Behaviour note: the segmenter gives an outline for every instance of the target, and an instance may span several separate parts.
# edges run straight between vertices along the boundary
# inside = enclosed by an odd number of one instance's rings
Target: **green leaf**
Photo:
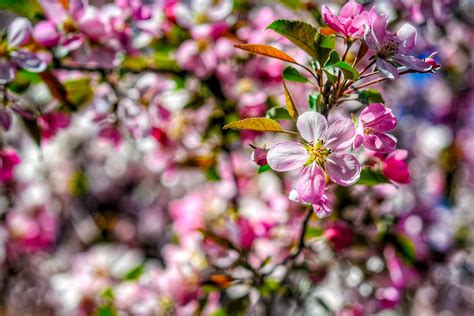
[[[361,91],[358,98],[360,102],[367,105],[367,104],[376,103],[385,103],[385,102],[381,94],[378,90],[374,89],[366,89],[368,90]]]
[[[122,68],[131,69],[129,70],[138,71],[144,70],[148,66],[148,62],[146,58],[143,56],[125,56],[124,60],[122,62]]]
[[[0,10],[8,10],[15,13],[15,14],[33,19],[38,16],[42,14],[42,9],[37,0],[14,0],[16,1],[8,0],[0,0]]]
[[[359,181],[355,184],[358,184],[370,186],[387,183],[391,182],[384,176],[380,173],[376,171],[369,169],[362,169]]]
[[[273,132],[292,133],[292,132],[284,130],[277,121],[267,118],[260,117],[256,118],[248,118],[230,123],[225,125],[222,129],[227,129],[232,128],[237,129],[250,130],[266,132]]]
[[[331,66],[339,62],[340,60],[339,53],[338,55],[337,51],[334,50],[330,52],[329,58],[325,64],[325,67]]]
[[[143,263],[136,266],[127,272],[125,274],[123,277],[124,280],[138,280],[143,274],[145,270],[145,266]]]
[[[91,87],[89,78],[81,78],[74,80],[69,80],[64,83],[64,87],[67,94],[67,98],[76,109],[87,103],[92,100],[93,96],[93,91]]]
[[[331,72],[331,70],[324,69],[324,73],[325,73],[328,79],[328,80],[331,84],[335,84],[337,81],[337,76]]]
[[[211,168],[206,169],[205,173],[207,180],[213,182],[218,181],[221,179],[220,177],[216,166],[209,167]]]
[[[310,93],[308,103],[309,101],[309,108],[313,111],[319,112],[321,113],[323,109],[323,102],[322,97],[320,93],[314,93],[316,94],[311,94]]]
[[[285,80],[297,82],[304,82],[302,83],[308,82],[308,79],[304,76],[300,74],[298,70],[293,67],[289,66],[285,68],[282,75]]]
[[[276,106],[271,108],[266,112],[266,117],[271,119],[278,120],[287,120],[291,119],[291,117],[287,110],[284,108],[280,106]]]
[[[115,308],[112,306],[104,305],[106,306],[101,306],[96,309],[94,313],[95,316],[114,316],[118,315],[118,314]]]
[[[281,20],[276,20],[267,27],[267,29],[271,29],[287,38],[297,46],[303,50],[309,55],[313,58],[317,59],[318,54],[313,44],[315,37],[318,32],[316,28],[311,25],[304,22],[299,21]]]
[[[316,54],[315,58],[319,61],[320,65],[325,65],[331,53],[334,49],[335,45],[335,37],[334,35],[326,36],[320,33],[316,33],[313,40],[314,42]]]
[[[269,170],[271,169],[269,165],[267,163],[266,165],[260,166],[259,167],[258,172],[259,174]]]
[[[283,81],[283,85],[284,89],[286,106],[288,112],[291,117],[291,118],[295,119],[298,117],[298,113],[296,105],[286,85],[285,81]]]
[[[340,61],[331,66],[339,69],[343,72],[344,76],[345,79],[354,80],[358,79],[360,75],[357,70],[345,62],[341,61]]]

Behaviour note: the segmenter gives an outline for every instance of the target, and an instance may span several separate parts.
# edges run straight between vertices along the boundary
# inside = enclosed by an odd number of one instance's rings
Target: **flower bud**
[[[33,31],[33,36],[36,42],[48,48],[55,47],[59,42],[60,38],[60,34],[57,29],[55,25],[51,21],[47,20],[46,21],[42,21],[36,24]]]
[[[264,149],[256,147],[253,152],[251,158],[257,165],[262,166],[263,166],[267,164],[267,151]]]
[[[324,237],[330,242],[334,250],[338,251],[346,248],[351,245],[353,239],[352,232],[348,225],[341,221],[337,221],[332,223],[328,225],[324,233]]]

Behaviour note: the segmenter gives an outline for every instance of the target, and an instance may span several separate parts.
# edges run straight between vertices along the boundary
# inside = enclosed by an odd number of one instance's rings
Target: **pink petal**
[[[377,132],[372,134],[366,135],[364,135],[364,141],[363,143],[366,148],[371,150],[374,151],[386,153],[389,153],[395,150],[397,142],[393,138],[388,135],[384,133],[377,133]]]
[[[30,21],[28,19],[21,17],[16,17],[8,27],[7,36],[7,40],[10,47],[17,47],[23,44],[28,41],[31,35],[32,26]]]
[[[5,84],[14,80],[16,73],[16,68],[14,64],[7,60],[2,58],[1,60],[0,58],[0,84]]]
[[[396,127],[397,122],[396,118],[391,109],[379,103],[375,103],[367,106],[361,113],[359,117],[359,121],[362,122],[363,127],[370,127],[376,130],[376,131],[383,132],[391,130]]]
[[[35,41],[46,47],[50,48],[56,46],[59,42],[61,36],[59,32],[54,23],[48,20],[40,22],[36,24],[33,32],[33,36]]]
[[[353,155],[340,153],[333,153],[327,158],[325,165],[326,171],[331,180],[338,184],[342,186],[348,186],[355,183],[359,179],[360,173],[360,165],[356,158]]]
[[[355,134],[355,130],[354,123],[349,119],[339,119],[330,126],[327,131],[325,146],[335,151],[339,151],[344,150],[350,147],[352,143]]]
[[[358,3],[354,1],[350,1],[343,6],[339,14],[339,16],[344,17],[348,17],[352,18],[363,12],[364,12],[364,10],[363,6]]]
[[[338,17],[332,14],[332,13],[329,8],[324,5],[322,7],[322,14],[324,22],[332,29],[337,32],[340,33],[344,33],[344,29],[340,22],[338,21]]]
[[[393,60],[402,65],[414,70],[421,71],[427,71],[431,69],[433,67],[429,63],[424,61],[424,60],[417,58],[413,56],[412,56],[400,54],[397,55],[392,57]]]
[[[325,117],[321,113],[311,111],[307,111],[302,114],[298,117],[296,125],[302,137],[307,141],[313,143],[321,139],[325,139],[328,126],[327,127],[327,122]]]
[[[297,180],[296,187],[298,194],[299,199],[306,203],[313,204],[319,203],[324,192],[325,186],[325,176],[323,171],[317,164],[313,163],[303,168]]]
[[[388,17],[375,14],[374,16],[373,14],[373,19],[371,27],[371,32],[373,33],[374,39],[377,44],[379,48],[383,42],[385,38],[389,33],[387,29],[388,23]]]
[[[19,51],[12,52],[11,55],[13,61],[19,66],[24,69],[28,71],[35,72],[41,72],[45,70],[47,66],[47,64],[32,53],[28,52],[29,51],[17,50]]]
[[[309,155],[306,149],[302,144],[290,141],[286,141],[275,145],[275,146],[268,151],[267,158],[268,163],[272,169],[280,172],[292,170],[301,167],[305,164],[309,157]]]
[[[406,53],[410,51],[415,47],[417,34],[415,27],[408,23],[405,23],[396,33],[396,35],[400,38],[402,42],[400,48],[402,53]]]
[[[68,15],[61,1],[41,0],[39,0],[39,1],[44,12],[48,19],[52,21],[57,25],[59,25],[63,23],[68,17]]]
[[[400,76],[396,67],[390,63],[380,58],[376,58],[376,64],[380,72],[386,77],[392,80],[396,79]]]

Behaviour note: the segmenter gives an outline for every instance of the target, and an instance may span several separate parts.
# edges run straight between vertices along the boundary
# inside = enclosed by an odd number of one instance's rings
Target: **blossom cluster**
[[[472,33],[469,12],[459,1],[375,1],[363,4],[352,0],[340,7],[333,2],[284,1],[269,3],[234,0],[114,0],[43,0],[0,4],[0,228],[0,315],[351,315],[437,313],[469,314],[473,307],[469,299],[472,288],[472,218],[469,214],[474,180],[472,78],[468,35]]]

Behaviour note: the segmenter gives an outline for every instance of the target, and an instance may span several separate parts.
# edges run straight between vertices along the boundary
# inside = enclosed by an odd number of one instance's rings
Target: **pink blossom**
[[[21,46],[28,42],[31,36],[32,24],[25,18],[19,18],[14,19],[7,29],[7,35],[5,40],[0,40],[0,84],[5,84],[15,79],[17,67],[19,67],[31,72],[41,72],[45,70],[47,66],[46,63],[39,58],[34,54],[26,50],[21,48]]]
[[[352,38],[359,38],[364,34],[367,23],[368,25],[369,16],[369,12],[365,11],[363,6],[352,0],[344,5],[339,12],[339,16],[332,14],[329,8],[324,5],[322,7],[322,14],[324,22],[333,30],[346,36]]]
[[[0,182],[6,182],[10,180],[13,176],[13,170],[15,166],[21,162],[21,160],[17,153],[13,149],[9,148],[3,148],[5,149],[0,149]]]
[[[411,182],[411,178],[410,171],[406,162],[405,161],[409,153],[405,150],[395,150],[386,157],[383,161],[383,174],[388,178],[396,182],[406,184]]]
[[[388,20],[386,16],[375,15],[370,23],[370,28],[365,31],[365,40],[369,48],[375,52],[375,58],[376,64],[380,72],[385,76],[391,79],[395,79],[399,77],[398,69],[393,63],[397,63],[417,71],[427,71],[431,69],[431,65],[424,61],[408,54],[415,46],[417,33],[415,28],[411,25],[406,23],[394,34],[387,30]]]
[[[42,134],[42,138],[47,140],[51,138],[56,135],[56,133],[60,130],[68,127],[71,121],[71,115],[64,113],[57,112],[59,113],[48,113],[41,115],[38,119],[38,126],[40,127]]]
[[[195,75],[200,78],[205,78],[211,75],[214,71],[217,65],[217,59],[215,54],[211,47],[208,46],[211,44],[200,41],[191,40],[187,40],[181,44],[176,53],[176,61],[183,69],[194,72]]]
[[[354,156],[344,152],[351,144],[356,131],[351,120],[347,119],[339,119],[329,126],[325,117],[319,113],[308,111],[299,116],[297,122],[297,128],[305,142],[298,142],[286,141],[278,144],[269,150],[267,157],[270,167],[277,171],[288,171],[303,167],[296,182],[296,191],[300,200],[306,203],[317,204],[322,198],[325,187],[325,172],[334,183],[344,186],[351,185],[358,180],[360,173],[360,164]]]
[[[360,114],[358,124],[358,132],[354,140],[354,147],[357,148],[362,144],[368,149],[374,151],[388,153],[393,151],[397,144],[395,139],[384,132],[390,131],[395,128],[397,121],[395,116],[389,108],[380,103],[375,103],[367,106]]]

